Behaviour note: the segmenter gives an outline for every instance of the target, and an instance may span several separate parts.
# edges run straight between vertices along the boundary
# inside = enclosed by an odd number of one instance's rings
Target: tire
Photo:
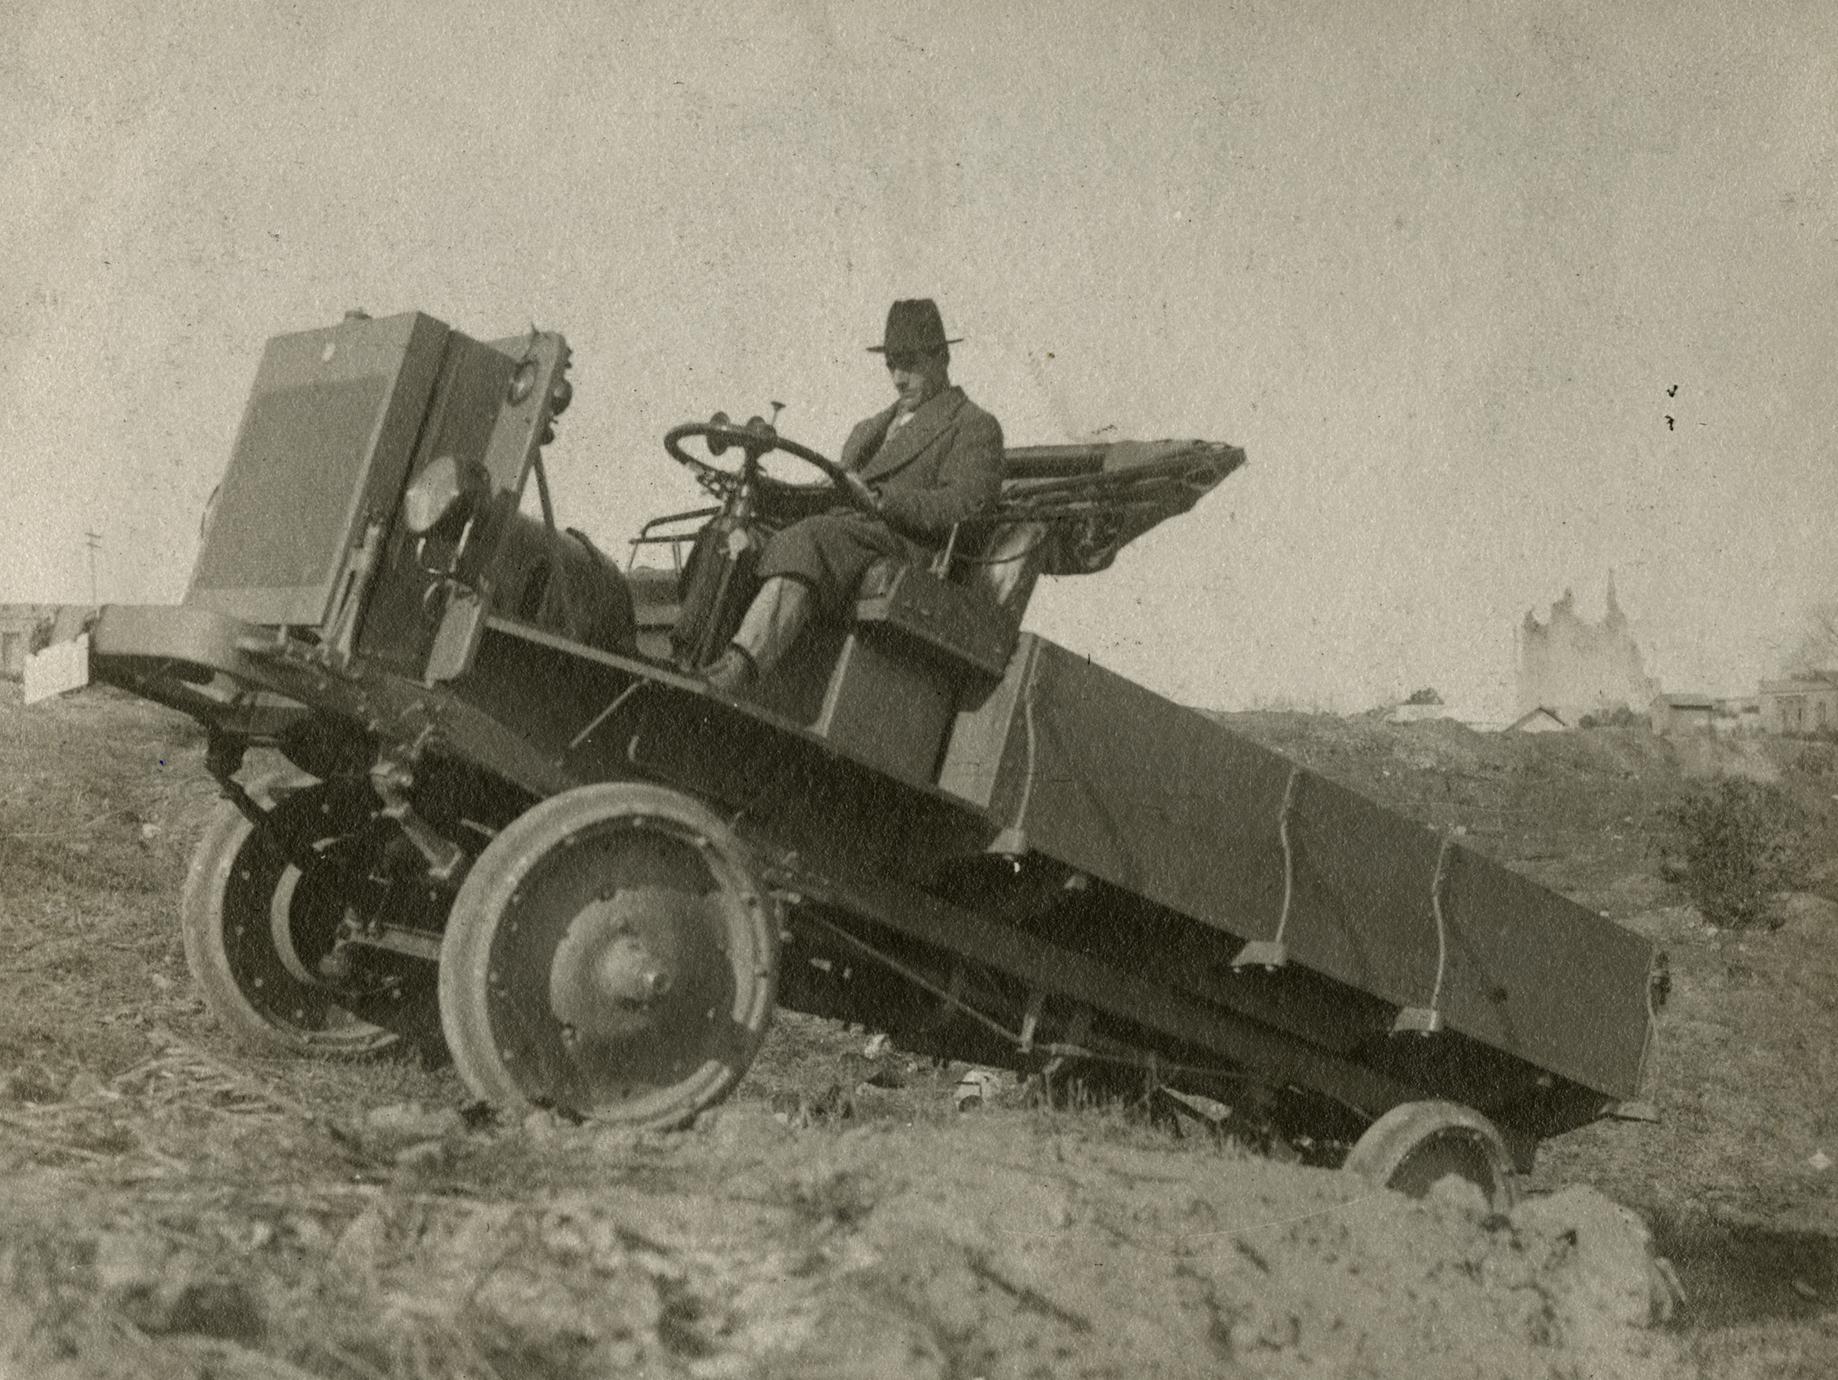
[[[729,1094],[749,1067],[769,1024],[777,991],[779,933],[776,905],[757,879],[745,847],[712,810],[680,792],[646,784],[612,783],[576,788],[541,802],[504,829],[480,854],[455,900],[443,942],[439,976],[440,1014],[456,1068],[475,1095],[500,1107],[548,1106],[636,1129],[679,1126]]]
[[[1460,1104],[1440,1100],[1399,1104],[1379,1118],[1358,1138],[1342,1167],[1374,1184],[1422,1199],[1435,1183],[1452,1174],[1478,1187],[1493,1212],[1505,1214],[1518,1200],[1517,1177],[1500,1131],[1483,1115]]]
[[[193,852],[181,898],[181,926],[186,961],[208,1009],[239,1044],[254,1051],[352,1059],[374,1056],[397,1044],[398,1035],[354,1017],[324,985],[308,981],[301,950],[311,953],[326,941],[328,926],[336,927],[335,898],[315,888],[272,840],[226,799]],[[259,802],[275,809],[280,827],[300,829],[314,846],[349,832],[368,820],[368,807],[357,789],[282,772],[257,780],[248,790]]]

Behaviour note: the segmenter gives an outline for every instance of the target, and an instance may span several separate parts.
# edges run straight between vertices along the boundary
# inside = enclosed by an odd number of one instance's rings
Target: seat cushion
[[[969,588],[944,580],[921,567],[883,559],[871,567],[861,582],[855,607],[855,626],[883,629],[963,669],[994,677],[1002,676],[1015,644],[1020,623],[981,589]]]

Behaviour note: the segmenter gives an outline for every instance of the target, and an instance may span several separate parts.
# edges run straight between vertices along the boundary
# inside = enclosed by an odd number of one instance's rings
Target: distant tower
[[[1573,591],[1569,588],[1551,607],[1548,620],[1541,623],[1533,610],[1526,614],[1518,630],[1518,707],[1521,714],[1540,707],[1551,708],[1572,724],[1584,713],[1601,713],[1624,707],[1643,712],[1658,692],[1657,683],[1647,675],[1640,648],[1634,638],[1626,612],[1620,607],[1612,570],[1608,574],[1604,616],[1599,623],[1588,622],[1576,615]]]

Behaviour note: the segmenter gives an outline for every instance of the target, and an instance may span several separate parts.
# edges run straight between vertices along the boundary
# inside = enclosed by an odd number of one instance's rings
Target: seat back
[[[1003,523],[992,532],[974,569],[976,582],[1019,623],[1040,576],[1049,529],[1046,523],[1036,520]]]
[[[969,523],[961,526],[940,556],[938,572],[951,582],[980,592],[1019,624],[1039,578],[1050,533],[1045,522],[1030,519],[987,523],[980,541]]]
[[[633,566],[624,573],[633,597],[637,643],[640,654],[668,663],[673,657],[672,635],[677,627],[683,606],[681,594],[682,575],[680,571],[661,567]]]

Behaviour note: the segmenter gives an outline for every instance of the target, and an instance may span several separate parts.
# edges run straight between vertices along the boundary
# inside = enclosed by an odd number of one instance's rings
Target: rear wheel
[[[457,1070],[476,1094],[497,1105],[547,1105],[621,1125],[655,1128],[680,1124],[727,1095],[749,1067],[767,1028],[775,999],[779,936],[775,905],[754,876],[745,849],[717,815],[689,796],[650,784],[610,783],[569,790],[537,805],[501,832],[482,852],[459,892],[443,941],[439,978],[441,1018]]]
[[[1511,1209],[1519,1197],[1512,1161],[1500,1132],[1485,1116],[1460,1104],[1442,1101],[1403,1103],[1384,1114],[1357,1139],[1343,1167],[1380,1186],[1420,1198],[1426,1196],[1434,1184],[1451,1174],[1479,1188],[1493,1212],[1503,1213]]]
[[[351,1058],[376,1054],[395,1045],[399,1036],[352,1014],[333,985],[319,977],[318,965],[332,950],[347,909],[345,852],[372,822],[375,800],[365,786],[282,775],[255,782],[249,791],[262,804],[273,804],[266,828],[260,829],[230,802],[224,801],[193,854],[181,900],[182,935],[187,962],[209,1010],[240,1043],[259,1050]],[[282,838],[319,859],[309,872],[298,866]]]

